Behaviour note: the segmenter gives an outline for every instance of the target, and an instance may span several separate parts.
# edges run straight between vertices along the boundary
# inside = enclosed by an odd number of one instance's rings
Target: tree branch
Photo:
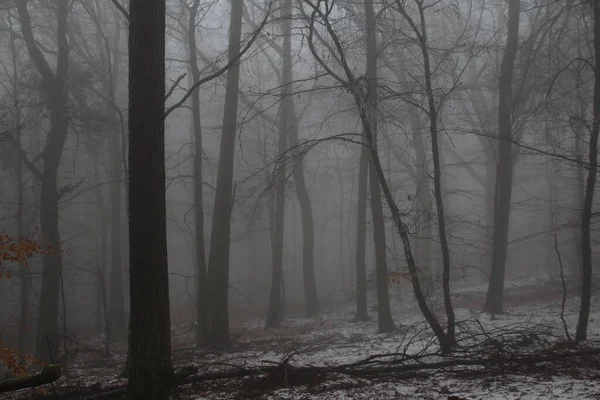
[[[197,90],[201,85],[218,77],[228,71],[231,67],[233,65],[238,62],[243,55],[248,51],[268,21],[272,4],[272,0],[269,4],[268,11],[258,28],[252,34],[249,41],[242,51],[234,58],[223,67],[217,71],[198,81],[193,84],[182,98],[182,99],[170,107],[165,112],[165,119],[175,110],[183,105],[195,90]]]

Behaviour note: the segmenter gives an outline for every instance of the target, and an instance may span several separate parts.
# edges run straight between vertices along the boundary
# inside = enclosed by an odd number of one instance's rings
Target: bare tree
[[[12,15],[8,14],[8,20],[10,31],[10,52],[12,67],[12,77],[10,77],[10,95],[14,110],[14,132],[13,136],[16,148],[16,158],[14,164],[14,171],[16,180],[17,198],[18,207],[16,217],[16,229],[18,237],[23,237],[25,231],[24,216],[25,212],[24,208],[25,196],[23,165],[23,155],[21,151],[22,139],[22,108],[19,91],[18,62],[18,53],[16,41],[16,35],[14,31]],[[17,349],[21,354],[25,354],[28,340],[28,327],[31,323],[31,301],[30,296],[31,276],[28,272],[24,260],[19,260],[20,299],[19,333]]]
[[[582,211],[581,241],[582,261],[581,298],[579,315],[575,337],[575,341],[581,341],[587,339],[587,331],[589,318],[591,299],[592,269],[591,228],[592,210],[597,171],[598,149],[598,138],[600,131],[600,121],[598,117],[600,114],[600,82],[597,69],[600,65],[600,4],[593,0],[591,4],[593,8],[594,24],[593,36],[594,40],[594,64],[596,68],[594,72],[593,107],[589,144],[588,160],[589,166]]]
[[[496,182],[494,199],[494,229],[492,263],[487,296],[483,309],[493,315],[503,313],[503,297],[508,241],[510,210],[513,182],[513,152],[512,148],[513,134],[511,111],[512,91],[515,59],[518,51],[519,39],[520,0],[509,0],[507,33],[506,46],[501,66],[499,81],[498,108],[498,160],[496,172]]]
[[[310,15],[306,15],[308,22],[307,31],[308,29],[307,41],[312,55],[326,72],[351,93],[358,112],[366,143],[361,145],[368,146],[372,162],[371,167],[375,168],[382,190],[391,213],[391,216],[404,247],[404,254],[407,263],[415,297],[420,309],[429,325],[438,339],[442,351],[447,352],[454,346],[454,336],[446,333],[429,307],[421,287],[417,266],[414,259],[409,237],[408,227],[401,219],[406,215],[401,212],[394,199],[381,165],[380,159],[374,141],[373,127],[370,119],[373,115],[369,96],[364,87],[363,77],[356,78],[352,69],[348,63],[345,52],[338,35],[329,19],[330,14],[333,6],[328,2],[315,2],[308,0],[303,1],[311,10]],[[318,17],[318,23],[324,25],[327,35],[334,42],[330,48],[335,54],[334,58],[343,72],[343,75],[338,73],[324,60],[316,49],[314,40],[317,35],[315,28]]]
[[[287,139],[290,123],[293,104],[291,104],[292,66],[291,50],[292,0],[284,0],[281,10],[281,24],[283,32],[281,87],[281,97],[279,119],[278,152],[275,181],[275,210],[273,216],[272,255],[272,272],[269,305],[265,326],[269,328],[277,326],[283,319],[283,295],[282,291],[283,273],[284,222],[285,195],[286,185]]]
[[[389,299],[386,236],[385,238],[385,224],[378,171],[374,167],[374,162],[371,158],[369,165],[369,184],[375,248],[378,321],[378,331],[381,333],[392,332],[395,328],[391,314]],[[377,60],[378,56],[377,35],[377,21],[372,0],[364,0],[365,13],[366,55],[367,103],[368,117],[371,133],[370,144],[373,153],[377,153],[377,135],[378,131],[376,111],[378,107],[377,84]],[[370,158],[374,157],[369,153]]]
[[[196,347],[202,347],[208,342],[208,322],[207,318],[208,312],[207,280],[205,246],[204,226],[203,190],[202,169],[203,157],[202,132],[200,112],[200,92],[197,88],[191,95],[192,119],[192,129],[194,142],[193,161],[193,178],[195,223],[194,228],[197,278],[196,287],[196,316],[197,320]],[[200,81],[201,75],[198,63],[196,36],[197,17],[200,10],[200,0],[193,0],[192,4],[188,6],[186,2],[182,1],[189,13],[187,31],[187,50],[189,58],[189,68],[191,72],[192,82]]]
[[[231,219],[233,188],[233,174],[235,143],[236,136],[240,68],[238,55],[240,51],[243,5],[241,1],[232,2],[231,11],[229,47],[229,61],[232,65],[227,74],[226,94],[224,108],[216,191],[208,263],[208,276],[211,286],[211,292],[210,297],[213,303],[210,318],[211,323],[210,342],[226,346],[230,343],[228,311],[229,271],[229,262]]]
[[[55,11],[57,24],[56,37],[57,47],[56,70],[53,71],[34,37],[32,22],[28,7],[28,1],[17,1],[17,8],[23,37],[30,57],[42,79],[43,85],[43,96],[50,115],[50,127],[42,155],[43,171],[38,171],[32,163],[27,162],[29,169],[41,182],[40,213],[41,231],[45,245],[57,250],[43,256],[43,276],[40,303],[45,307],[39,311],[36,346],[36,354],[41,361],[48,362],[58,359],[59,330],[58,325],[59,293],[62,265],[62,257],[60,252],[59,209],[59,199],[69,188],[58,188],[57,179],[60,162],[69,127],[69,120],[67,114],[67,77],[69,62],[69,46],[67,38],[69,0],[57,0]]]

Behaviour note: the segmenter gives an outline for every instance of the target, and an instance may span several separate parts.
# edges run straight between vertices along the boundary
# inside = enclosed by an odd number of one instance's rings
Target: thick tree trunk
[[[171,356],[171,337],[166,222],[165,149],[164,121],[165,101],[165,0],[130,0],[129,40],[129,175],[130,299],[129,347],[127,371],[129,376],[128,390],[131,399],[166,400],[174,383],[174,375]]]
[[[52,70],[38,46],[34,37],[28,7],[26,1],[16,2],[24,41],[32,61],[43,80],[45,101],[50,114],[50,129],[48,133],[42,159],[44,168],[38,175],[41,180],[40,211],[40,223],[43,243],[56,251],[43,255],[43,275],[40,302],[45,308],[39,312],[36,345],[36,353],[39,360],[45,362],[51,362],[58,359],[59,343],[58,314],[62,259],[60,249],[59,216],[58,202],[60,197],[57,185],[58,171],[68,129],[68,119],[66,115],[67,93],[66,82],[69,58],[67,35],[68,0],[58,0],[56,9],[58,50],[57,55],[56,72]]]
[[[494,229],[492,262],[487,295],[483,310],[493,315],[503,313],[503,297],[508,241],[509,224],[512,189],[513,167],[511,106],[512,100],[512,85],[515,60],[518,49],[519,22],[520,16],[520,0],[509,0],[509,9],[507,41],[499,78],[498,117],[498,160],[496,178],[494,212]]]
[[[227,73],[226,94],[224,109],[216,190],[208,264],[208,277],[211,287],[211,297],[213,304],[210,317],[211,323],[210,342],[223,346],[230,346],[228,310],[230,233],[233,190],[233,175],[235,144],[235,138],[237,123],[240,65],[239,60],[234,63]],[[237,1],[231,3],[231,15],[229,33],[229,61],[233,62],[240,50],[243,7],[243,2]]]
[[[369,171],[369,181],[375,250],[376,266],[376,280],[378,308],[378,332],[385,333],[395,330],[389,300],[389,294],[387,260],[387,251],[385,233],[385,223],[381,195],[379,178],[371,159]],[[368,81],[368,90],[371,110],[377,109],[377,56],[376,19],[372,0],[365,0],[366,46],[367,57],[366,74]],[[369,117],[373,137],[371,146],[376,146],[377,124],[375,116],[372,112]]]
[[[582,268],[581,291],[581,299],[579,315],[575,338],[576,341],[586,340],[590,309],[591,297],[592,269],[591,226],[593,199],[597,173],[598,147],[598,138],[600,130],[600,80],[596,71],[595,75],[593,108],[590,137],[589,152],[588,158],[589,166],[582,212],[582,232],[581,236],[582,240]],[[595,62],[596,70],[600,65],[600,4],[597,2],[592,2],[594,18],[594,38]]]

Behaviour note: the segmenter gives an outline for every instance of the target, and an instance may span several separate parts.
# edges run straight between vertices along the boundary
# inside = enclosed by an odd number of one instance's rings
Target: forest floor
[[[174,330],[173,340],[174,362],[177,370],[192,369],[193,374],[210,378],[179,386],[178,399],[329,399],[600,399],[600,351],[588,356],[563,358],[554,345],[565,340],[561,311],[562,290],[555,284],[543,287],[525,284],[507,284],[506,313],[491,321],[489,316],[478,312],[484,297],[483,288],[456,290],[454,300],[459,328],[457,332],[463,343],[458,356],[441,356],[415,303],[393,304],[393,315],[399,330],[389,334],[378,334],[376,313],[372,311],[368,322],[353,322],[354,312],[351,305],[334,307],[314,318],[288,316],[280,328],[265,330],[263,318],[249,316],[232,323],[233,348],[227,351],[192,349],[193,331],[185,325]],[[118,377],[125,358],[125,348],[115,348],[110,359],[102,358],[92,352],[77,352],[63,367],[64,376],[51,387],[47,384],[44,397],[39,389],[27,389],[6,394],[6,399],[55,398],[89,398],[95,393],[125,386],[126,380]],[[592,302],[588,339],[582,349],[600,349],[600,298],[595,296]],[[566,300],[563,318],[573,335],[577,321],[579,298],[573,295]],[[229,374],[228,379],[212,379],[220,373]]]

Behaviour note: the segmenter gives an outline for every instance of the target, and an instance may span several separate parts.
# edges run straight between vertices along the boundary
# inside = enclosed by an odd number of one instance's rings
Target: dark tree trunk
[[[43,154],[43,172],[36,174],[41,180],[40,213],[40,221],[43,244],[56,250],[43,256],[43,275],[40,302],[45,308],[39,312],[36,345],[36,354],[39,360],[47,363],[57,360],[59,356],[59,339],[58,316],[62,260],[60,249],[59,216],[58,202],[60,197],[57,184],[58,171],[68,130],[68,122],[66,107],[68,97],[66,83],[69,60],[69,48],[67,38],[69,0],[58,0],[56,9],[58,45],[56,71],[52,70],[38,46],[34,37],[27,2],[23,1],[16,2],[24,41],[33,63],[42,77],[46,104],[50,114],[50,126]]]
[[[132,399],[166,400],[174,383],[174,375],[171,356],[170,310],[166,228],[166,207],[164,127],[165,101],[165,0],[130,0],[129,40],[129,175],[130,305],[129,345],[127,372],[129,376],[128,392]]]
[[[231,216],[233,197],[233,173],[238,102],[240,66],[239,61],[233,62],[240,51],[243,6],[243,2],[237,1],[231,3],[231,15],[229,33],[229,61],[233,63],[227,74],[226,93],[224,109],[216,190],[208,264],[208,277],[211,287],[212,308],[210,318],[211,323],[210,342],[222,346],[230,346],[228,310],[230,233],[231,227]]]
[[[492,264],[490,273],[488,291],[483,310],[493,315],[503,313],[503,297],[508,241],[509,224],[512,189],[513,165],[511,104],[512,100],[512,85],[515,60],[518,49],[519,22],[520,16],[520,0],[509,0],[507,36],[506,48],[501,66],[499,81],[498,114],[498,160],[496,176],[494,211],[494,225]]]
[[[455,338],[455,316],[451,300],[450,289],[450,261],[449,247],[447,239],[445,214],[443,201],[441,163],[442,154],[440,150],[438,132],[437,128],[439,111],[433,88],[433,73],[431,68],[428,43],[427,27],[425,17],[425,9],[420,2],[418,6],[420,27],[418,27],[402,7],[402,10],[411,25],[414,32],[418,34],[420,48],[422,53],[425,83],[425,87],[428,103],[427,109],[430,122],[430,133],[432,144],[432,149],[434,194],[437,213],[437,218],[440,242],[440,247],[442,255],[442,284],[444,303],[447,321],[447,333],[440,338],[440,345],[445,352],[454,344]]]
[[[378,173],[373,167],[371,159],[369,171],[369,180],[375,249],[376,267],[376,280],[378,308],[378,332],[385,333],[395,330],[390,308],[389,295],[386,240],[385,235],[385,225]],[[370,108],[373,110],[377,109],[377,58],[376,19],[372,0],[365,0],[366,44],[367,59],[366,74],[368,81],[368,90],[370,102]],[[373,137],[371,145],[375,149],[376,144],[377,124],[375,115],[371,112],[369,119]]]
[[[589,166],[582,212],[581,243],[582,241],[582,264],[581,297],[579,316],[575,337],[576,341],[586,340],[590,309],[591,297],[592,271],[591,226],[593,199],[597,173],[598,147],[598,139],[600,128],[600,80],[596,71],[595,75],[593,107],[589,149]],[[600,67],[600,5],[596,2],[592,2],[594,18],[594,37],[595,63],[596,69]]]

